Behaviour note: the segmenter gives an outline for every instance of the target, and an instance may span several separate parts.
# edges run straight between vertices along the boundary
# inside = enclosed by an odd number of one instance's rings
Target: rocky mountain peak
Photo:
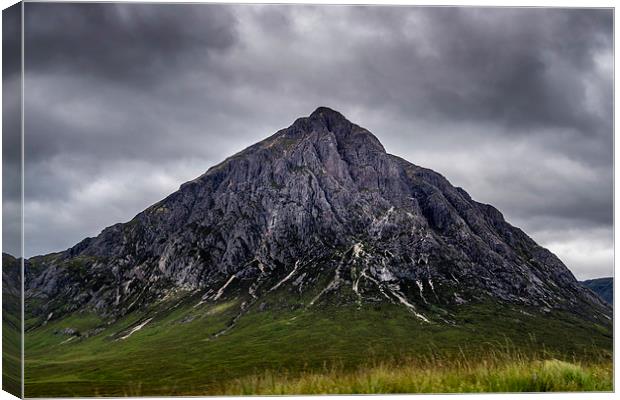
[[[367,130],[349,121],[344,115],[339,112],[327,107],[319,107],[307,117],[297,119],[292,126],[282,131],[282,134],[288,137],[301,138],[306,138],[310,135],[316,141],[328,141],[333,139],[341,152],[347,149],[354,151],[386,153],[385,149],[378,139],[371,133]]]
[[[316,118],[327,117],[344,120],[347,120],[345,116],[339,112],[329,107],[325,106],[319,106],[310,114],[309,118]]]
[[[351,122],[343,115],[339,112],[327,107],[322,106],[319,107],[309,115],[308,119],[317,123],[322,124],[329,130],[336,127],[349,126],[351,125]]]

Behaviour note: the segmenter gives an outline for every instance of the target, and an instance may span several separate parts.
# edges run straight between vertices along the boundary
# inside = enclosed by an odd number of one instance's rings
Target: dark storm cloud
[[[14,5],[4,10],[3,11],[3,30],[2,45],[3,59],[2,57],[3,79],[7,77],[19,72],[21,68],[21,44],[20,40],[21,36],[21,5]]]
[[[226,8],[208,5],[201,6],[176,4],[115,4],[111,3],[91,4],[79,3],[63,4],[27,3],[25,17],[26,62],[31,70],[53,71],[75,73],[88,77],[109,79],[127,84],[148,83],[161,78],[161,73],[177,64],[202,63],[213,52],[223,51],[235,43],[234,20]]]
[[[576,129],[587,135],[600,133],[601,120],[588,111],[584,72],[592,69],[597,51],[611,51],[611,13],[605,11],[518,9],[514,10],[438,8],[420,12],[412,20],[390,25],[389,18],[384,16],[383,26],[392,28],[377,41],[366,41],[359,43],[358,54],[364,54],[367,64],[374,67],[362,71],[368,78],[369,89],[375,92],[388,91],[388,96],[405,112],[423,117],[429,115],[463,121],[495,121],[513,130],[545,127],[549,126]],[[611,102],[611,81],[600,83],[608,85],[606,95]],[[364,13],[372,13],[371,9],[363,9]]]
[[[2,17],[2,61],[3,74],[2,91],[2,158],[3,162],[2,181],[2,245],[3,251],[17,256],[21,255],[21,177],[20,172],[21,164],[20,160],[21,150],[21,95],[21,80],[14,78],[19,76],[18,72],[21,68],[21,47],[18,42],[21,35],[21,5],[17,4],[2,11]]]
[[[26,68],[27,232],[31,232],[29,255],[65,248],[115,222],[126,220],[227,156],[267,136],[320,105],[331,106],[375,133],[390,152],[439,171],[478,200],[494,204],[513,222],[557,253],[580,276],[611,274],[612,176],[612,14],[611,10],[516,9],[253,5],[54,4],[28,3],[26,19]],[[591,266],[582,254],[592,254]]]
[[[437,17],[430,26],[428,39],[435,43],[436,55],[425,58],[424,67],[426,72],[434,75],[432,82],[449,82],[438,90],[431,87],[428,94],[433,108],[459,119],[499,120],[511,127],[557,126],[590,129],[595,122],[584,103],[585,83],[576,72],[592,68],[595,52],[601,49],[611,51],[612,16],[608,11],[557,10],[517,10],[509,11],[498,9],[486,10],[444,9],[432,14]]]

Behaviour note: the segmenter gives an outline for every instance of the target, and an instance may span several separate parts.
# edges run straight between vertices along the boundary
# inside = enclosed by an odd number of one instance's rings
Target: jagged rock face
[[[336,111],[321,107],[306,118],[299,118],[293,125],[231,157],[124,224],[118,224],[105,229],[98,237],[85,240],[65,252],[30,259],[27,265],[26,284],[32,314],[57,316],[88,307],[105,315],[118,316],[159,299],[174,290],[204,293],[204,301],[219,301],[231,286],[240,287],[251,301],[272,290],[317,291],[308,305],[323,301],[389,301],[402,304],[423,320],[434,320],[433,316],[422,312],[431,305],[453,306],[489,297],[506,303],[536,306],[543,310],[558,308],[583,313],[609,315],[610,309],[580,286],[563,262],[506,221],[494,207],[473,201],[464,190],[452,186],[443,176],[387,153],[375,135],[349,121]]]

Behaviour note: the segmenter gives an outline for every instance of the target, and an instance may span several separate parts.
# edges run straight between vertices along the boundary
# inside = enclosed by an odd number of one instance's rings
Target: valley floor
[[[290,302],[270,303],[265,311],[257,306],[238,319],[239,301],[233,299],[214,304],[203,304],[192,298],[128,315],[110,326],[93,314],[74,314],[31,330],[26,334],[25,397],[270,394],[365,393],[572,391],[612,391],[612,342],[611,327],[579,320],[568,314],[545,315],[482,304],[461,307],[451,323],[423,323],[404,307],[392,304],[352,306],[291,307]],[[218,336],[232,321],[236,321],[233,328]],[[67,333],[67,327],[81,334]]]

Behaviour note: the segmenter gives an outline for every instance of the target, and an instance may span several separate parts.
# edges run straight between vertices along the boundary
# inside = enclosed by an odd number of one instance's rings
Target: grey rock
[[[68,327],[61,330],[54,332],[57,334],[59,334],[71,336],[80,336],[80,335],[79,331],[73,328]]]

